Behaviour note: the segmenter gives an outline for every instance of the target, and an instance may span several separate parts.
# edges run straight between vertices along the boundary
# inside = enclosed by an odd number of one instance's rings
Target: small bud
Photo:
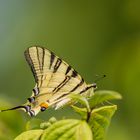
[[[52,125],[51,124],[50,122],[44,122],[40,124],[40,128],[42,129],[46,129],[47,128]]]
[[[49,122],[53,124],[54,123],[57,121],[55,117],[51,117],[49,120]]]

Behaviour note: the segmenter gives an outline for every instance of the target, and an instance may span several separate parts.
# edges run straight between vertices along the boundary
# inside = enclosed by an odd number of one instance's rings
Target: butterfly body
[[[27,112],[30,116],[34,116],[38,114],[40,110],[41,111],[45,111],[48,107],[53,106],[57,109],[64,105],[70,103],[72,99],[68,96],[72,93],[76,94],[80,94],[84,96],[91,92],[88,91],[90,90],[94,91],[95,87],[96,89],[96,84],[90,84],[88,85],[78,73],[69,65],[64,61],[49,50],[38,46],[34,46],[29,48],[25,51],[25,57],[30,67],[32,72],[35,79],[36,84],[32,91],[32,96],[30,97],[25,105],[21,106],[21,108]],[[14,109],[9,109],[11,110],[15,109],[13,108]]]

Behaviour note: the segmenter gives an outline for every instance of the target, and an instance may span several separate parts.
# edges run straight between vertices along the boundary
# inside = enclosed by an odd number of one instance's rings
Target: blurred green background
[[[98,89],[104,89],[115,90],[121,93],[124,99],[118,102],[118,110],[113,119],[105,140],[138,140],[140,137],[140,125],[139,121],[140,117],[140,85],[139,87],[140,79],[140,0],[98,0],[100,1],[92,0],[66,0],[68,1],[60,0],[44,0],[40,1],[36,0],[11,0],[0,0],[0,100],[0,104],[3,108],[9,106],[18,105],[25,102],[27,98],[31,95],[31,91],[34,86],[34,80],[31,72],[24,58],[23,53],[26,48],[33,45],[40,45],[48,48],[53,51],[59,56],[65,60],[75,68],[84,78],[89,83],[94,82],[96,73],[97,75],[107,74],[106,78],[98,82]],[[10,112],[6,112],[0,115],[0,135],[8,133],[10,139],[21,132],[25,128],[18,122],[23,123],[30,118],[26,114],[17,112],[12,113]],[[73,117],[70,109],[66,108],[59,111],[49,110],[44,113],[40,113],[37,117],[47,119],[51,116],[54,116],[60,118],[63,116],[69,117]],[[10,103],[12,104],[5,103],[4,100]],[[7,116],[7,121],[5,117],[5,116]]]

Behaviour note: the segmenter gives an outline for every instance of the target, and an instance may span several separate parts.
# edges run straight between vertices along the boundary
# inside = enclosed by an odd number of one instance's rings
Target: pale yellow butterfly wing
[[[69,99],[67,99],[67,95],[71,94],[69,93],[81,94],[85,92],[90,88],[93,87],[93,83],[92,85],[87,85],[81,76],[69,65],[64,61],[61,59],[48,49],[36,46],[35,46],[28,48],[25,52],[25,56],[28,63],[29,64],[32,71],[35,79],[36,85],[33,91],[34,91],[34,95],[32,96],[36,96],[36,103],[33,109],[31,110],[35,112],[35,116],[40,110],[41,106],[40,104],[47,102],[48,105],[50,106],[55,104],[57,109],[58,108],[57,103],[61,102],[59,105],[69,101]]]
[[[52,52],[47,49],[40,47],[35,47],[37,46],[29,48],[25,51],[25,55],[26,59],[30,66],[33,73],[35,79],[36,85],[39,89],[40,90],[40,94],[45,93],[57,92],[59,90],[63,87],[63,91],[65,86],[65,91],[69,92],[70,91],[76,90],[78,87],[75,86],[84,85],[84,88],[86,84],[81,76],[70,66],[64,61],[57,56]],[[66,86],[68,87],[70,88],[66,88]],[[68,83],[67,84],[67,85],[64,84]],[[69,84],[71,85],[68,85]]]

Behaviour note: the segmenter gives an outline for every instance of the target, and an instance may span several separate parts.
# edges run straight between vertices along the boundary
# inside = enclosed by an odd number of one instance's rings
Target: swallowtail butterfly
[[[62,106],[71,102],[71,98],[69,96],[71,93],[85,95],[89,93],[89,89],[93,92],[96,87],[96,83],[90,84],[86,84],[84,80],[77,72],[77,71],[64,61],[53,53],[53,52],[45,48],[37,46],[33,46],[25,50],[25,57],[30,67],[34,77],[36,85],[35,86],[32,91],[32,94],[30,98],[29,97],[27,101],[28,102],[23,105],[12,108],[11,109],[1,110],[1,112],[9,110],[21,109],[28,113],[31,116],[36,116],[40,111],[44,111],[49,107],[53,106],[56,110]]]

